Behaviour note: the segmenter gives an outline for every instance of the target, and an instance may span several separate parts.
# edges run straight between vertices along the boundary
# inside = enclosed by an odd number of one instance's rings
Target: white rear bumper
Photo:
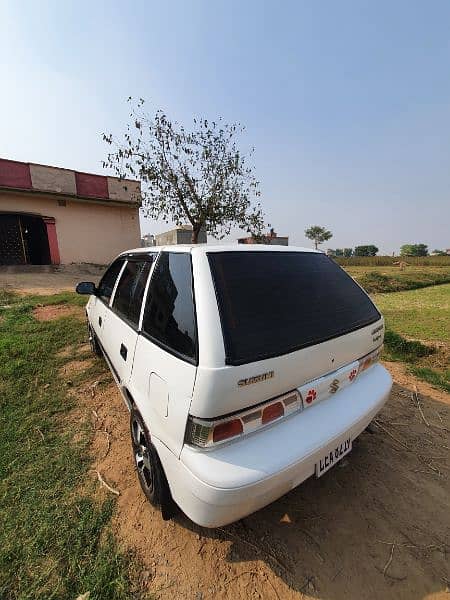
[[[327,399],[266,429],[243,438],[235,442],[211,451],[200,451],[185,445],[179,459],[158,440],[153,439],[167,476],[174,499],[187,516],[200,525],[207,527],[218,527],[237,520],[271,503],[315,473],[316,464],[326,451],[334,449],[336,443],[347,437],[354,439],[365,429],[387,400],[392,386],[392,380],[385,368],[377,364],[359,376],[352,385]]]

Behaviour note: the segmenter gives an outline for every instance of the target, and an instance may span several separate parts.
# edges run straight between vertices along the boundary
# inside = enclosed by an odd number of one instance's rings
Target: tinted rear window
[[[191,256],[187,253],[172,253],[162,252],[156,265],[150,282],[143,323],[143,330],[151,339],[160,343],[163,347],[182,358],[186,358],[191,362],[197,362],[197,335],[192,280]]]
[[[236,365],[281,355],[343,335],[377,321],[380,315],[370,299],[344,271],[326,255],[313,253],[252,251],[240,252],[208,253],[208,257],[215,287],[223,331],[227,364]]]

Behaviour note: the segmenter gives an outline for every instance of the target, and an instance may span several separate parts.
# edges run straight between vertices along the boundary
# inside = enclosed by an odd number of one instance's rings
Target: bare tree
[[[144,113],[142,98],[130,112],[131,121],[121,142],[117,142],[111,134],[103,134],[103,139],[115,149],[108,155],[102,166],[112,168],[119,178],[136,177],[141,180],[144,213],[152,218],[172,221],[179,226],[187,221],[193,226],[192,242],[197,243],[200,230],[204,227],[213,237],[221,239],[235,226],[255,235],[261,234],[264,224],[262,209],[256,198],[260,197],[259,183],[254,177],[252,168],[247,166],[246,157],[236,146],[236,138],[245,129],[238,124],[226,124],[220,119],[212,121],[194,119],[192,130],[188,130],[182,125],[169,119],[163,111],[158,110],[152,118]]]

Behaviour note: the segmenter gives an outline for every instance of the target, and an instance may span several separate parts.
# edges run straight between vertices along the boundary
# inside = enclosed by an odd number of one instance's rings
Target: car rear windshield
[[[332,259],[321,253],[254,251],[230,251],[218,253],[208,253],[220,314],[224,340],[227,364],[237,365],[281,355],[337,337],[371,324],[380,318],[380,314],[366,294]]]

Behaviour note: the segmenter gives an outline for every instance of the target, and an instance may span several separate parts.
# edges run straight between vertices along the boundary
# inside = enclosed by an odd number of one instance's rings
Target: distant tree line
[[[428,248],[426,244],[405,244],[401,246],[400,251],[401,256],[428,256]]]
[[[331,253],[335,256],[340,257],[345,257],[347,258],[352,256],[353,254],[353,249],[351,248],[337,248],[334,250],[329,250],[329,253]]]
[[[358,257],[371,257],[376,256],[380,249],[373,244],[356,246],[354,249],[350,248],[344,248],[328,249],[326,253],[330,256],[348,258],[353,256]],[[319,245],[333,237],[332,232],[323,227],[318,225],[314,225],[305,230],[305,236],[309,239],[313,240],[317,251]],[[421,243],[419,244],[405,244],[401,246],[400,255],[404,257],[410,256],[413,257],[419,257],[428,256],[428,246]],[[444,251],[440,250],[434,250],[433,255],[443,255],[448,254]]]
[[[354,249],[350,248],[343,248],[329,249],[328,252],[329,255],[339,257],[345,257],[347,258],[353,256],[375,256],[379,250],[376,246],[371,244],[372,245],[366,245],[356,246]]]
[[[331,256],[342,257],[348,258],[354,256],[376,256],[379,250],[375,245],[371,244],[367,245],[356,246],[354,249],[350,248],[344,248],[328,249],[327,253]],[[401,246],[400,255],[404,257],[421,257],[429,255],[428,246],[425,244],[405,244]],[[446,255],[447,253],[442,250],[434,250],[432,254],[437,255]]]

